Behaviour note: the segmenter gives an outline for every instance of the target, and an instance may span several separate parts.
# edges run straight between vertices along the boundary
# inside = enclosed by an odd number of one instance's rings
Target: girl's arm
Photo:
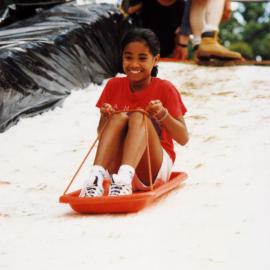
[[[110,115],[114,113],[115,111],[111,105],[107,103],[104,103],[100,109],[100,112],[101,114],[97,130],[99,136],[100,134],[100,132],[104,125],[108,120]]]
[[[188,142],[189,138],[189,137],[186,125],[183,117],[180,117],[177,119],[170,115],[167,109],[163,107],[163,106],[160,100],[154,100],[149,103],[146,110],[148,111],[148,113],[155,117],[160,123],[167,131],[174,140],[178,143],[182,145],[184,145]]]
[[[184,145],[188,142],[189,138],[188,132],[187,129],[184,118],[183,117],[179,117],[177,120],[168,113],[168,114],[164,119],[160,119],[163,121],[159,121],[162,125],[168,132],[173,139],[178,143],[182,145]]]

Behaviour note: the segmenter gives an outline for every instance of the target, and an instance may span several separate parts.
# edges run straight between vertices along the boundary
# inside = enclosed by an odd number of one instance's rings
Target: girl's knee
[[[128,115],[127,117],[126,113],[119,113],[112,115],[108,126],[108,127],[110,130],[113,129],[120,129],[125,128],[126,125],[127,127],[128,119]]]
[[[144,119],[144,115],[143,112],[135,111],[137,112],[132,112],[129,116],[129,126],[137,125],[141,125],[142,124]]]
[[[128,115],[124,112],[120,113],[118,113],[111,116],[111,118],[110,122],[114,125],[122,125],[120,126],[127,124],[128,120]]]

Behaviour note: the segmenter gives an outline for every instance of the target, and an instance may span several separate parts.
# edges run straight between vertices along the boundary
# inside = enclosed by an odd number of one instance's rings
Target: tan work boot
[[[225,60],[242,60],[242,57],[240,53],[228,50],[218,42],[218,32],[216,31],[210,31],[202,34],[202,40],[196,53],[197,58],[200,60],[205,60],[209,59],[209,60],[213,58]]]

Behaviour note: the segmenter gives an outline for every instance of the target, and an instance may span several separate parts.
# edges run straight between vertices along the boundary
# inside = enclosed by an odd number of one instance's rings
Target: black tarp
[[[16,3],[8,5],[5,9],[0,10],[0,27],[2,27],[26,18],[31,17],[46,9],[50,8],[59,4],[62,4],[66,2],[65,0],[44,0],[41,2],[35,1],[31,2],[28,0],[27,2],[25,1],[21,2],[16,1]]]
[[[127,26],[122,15],[115,6],[107,4],[94,4],[79,6],[70,3],[57,6],[51,9],[43,11],[33,18],[20,21],[4,28],[0,28],[0,133],[15,123],[21,116],[37,114],[57,104],[70,93],[72,89],[84,88],[91,82],[99,84],[106,78],[113,76],[118,72],[120,64],[119,46],[123,31]]]

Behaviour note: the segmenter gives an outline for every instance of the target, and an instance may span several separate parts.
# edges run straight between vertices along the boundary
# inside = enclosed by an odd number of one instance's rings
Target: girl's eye
[[[140,57],[139,59],[142,61],[146,61],[147,59],[147,57]]]
[[[124,59],[127,60],[131,60],[133,58],[130,56],[124,56]]]
[[[143,55],[144,56],[139,56],[138,58],[136,57],[134,58],[133,56],[129,55],[125,55],[124,54],[123,59],[127,61],[131,61],[137,59],[139,61],[144,62],[148,60],[148,57]]]

